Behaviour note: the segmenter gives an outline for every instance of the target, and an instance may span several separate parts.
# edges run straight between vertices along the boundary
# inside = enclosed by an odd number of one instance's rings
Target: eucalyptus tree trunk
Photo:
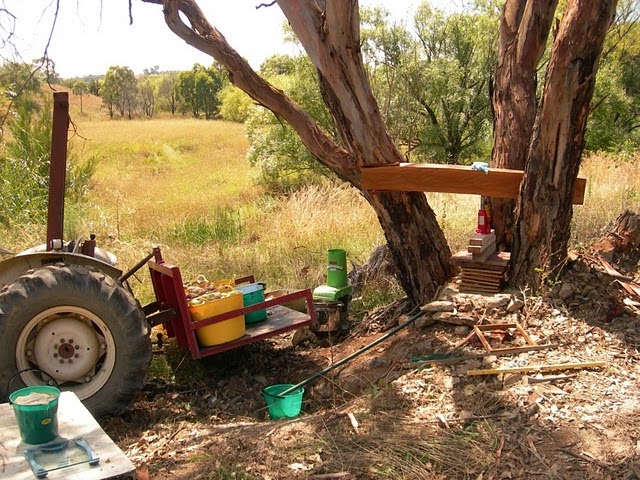
[[[512,258],[512,276],[515,283],[537,286],[543,278],[540,274],[551,275],[561,267],[566,258],[572,212],[572,195],[579,168],[584,145],[584,134],[600,56],[606,34],[615,13],[617,0],[569,0],[554,41],[542,96],[527,157],[527,161],[516,212],[516,225]]]
[[[403,161],[402,157],[386,129],[364,70],[360,49],[359,26],[359,8],[357,0],[277,0],[279,5],[317,70],[321,92],[337,126],[340,142],[333,141],[301,107],[254,72],[244,59],[230,47],[222,35],[207,21],[195,0],[142,0],[163,5],[165,20],[170,29],[189,44],[210,55],[230,72],[231,81],[254,99],[290,124],[313,155],[341,178],[359,190],[375,210],[400,273],[399,281],[412,302],[419,303],[431,299],[439,286],[453,274],[450,249],[424,194],[395,192],[380,193],[366,191],[361,188],[360,167],[386,165]]]
[[[538,65],[543,54],[558,0],[507,0],[503,8],[500,25],[498,53],[498,63],[496,69],[492,101],[494,114],[494,139],[491,163],[491,167],[519,170],[524,170],[528,150],[537,110],[536,94]],[[516,199],[493,198],[490,203],[492,216],[492,227],[496,230],[497,242],[500,250],[512,251]]]

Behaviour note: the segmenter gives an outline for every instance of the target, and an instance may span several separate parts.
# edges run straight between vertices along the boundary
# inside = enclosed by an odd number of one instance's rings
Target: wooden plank
[[[482,272],[477,273],[463,272],[459,275],[462,280],[467,280],[474,281],[472,280],[489,281],[501,282],[504,278],[504,272],[496,272],[495,271],[496,275],[486,275]]]
[[[361,175],[362,187],[367,190],[380,191],[440,192],[445,193],[472,194],[501,198],[517,198],[524,171],[519,170],[501,169],[490,168],[488,174],[481,171],[473,170],[470,166],[420,163],[400,163],[400,164],[361,168]],[[578,177],[576,183],[572,200],[574,204],[583,204],[586,185],[586,179]]]
[[[486,277],[481,277],[477,278],[471,277],[460,277],[460,283],[468,284],[489,285],[499,285],[502,280],[500,277],[492,277],[494,278]]]
[[[504,367],[491,369],[475,370],[469,370],[466,375],[484,375],[508,373],[514,373],[538,371],[545,371],[562,370],[577,369],[600,368],[606,366],[606,362],[602,361],[597,362],[575,363],[571,363],[547,365],[530,366],[524,367]]]
[[[473,259],[472,254],[465,251],[460,251],[452,257],[452,262],[461,267],[472,268],[481,268],[485,270],[503,271],[508,266],[510,258],[510,252],[496,252],[484,262],[474,262]]]
[[[499,290],[500,282],[487,283],[473,282],[465,281],[461,281],[459,284],[460,287],[467,288],[483,288]]]
[[[490,352],[493,350],[490,344],[489,344],[481,330],[480,325],[475,325],[474,328],[477,337],[483,345],[488,352]]]

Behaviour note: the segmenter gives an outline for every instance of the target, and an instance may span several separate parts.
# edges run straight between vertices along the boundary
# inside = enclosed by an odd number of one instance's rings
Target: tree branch
[[[329,138],[312,118],[296,103],[257,74],[243,58],[228,44],[224,36],[209,23],[194,0],[141,0],[147,3],[162,4],[166,23],[172,31],[190,45],[211,56],[230,72],[230,81],[244,91],[256,101],[290,123],[300,136],[304,144],[321,163],[336,171],[345,171],[344,165],[354,162],[349,154]],[[342,179],[357,185],[360,177],[351,169],[352,173]],[[185,24],[183,18],[187,20],[190,25]]]

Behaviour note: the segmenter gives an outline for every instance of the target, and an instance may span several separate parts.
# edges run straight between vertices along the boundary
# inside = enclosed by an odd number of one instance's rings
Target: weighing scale
[[[49,472],[69,467],[86,463],[92,466],[99,465],[100,459],[82,436],[71,440],[62,439],[40,446],[28,448],[24,454],[34,474],[38,478],[45,478]]]

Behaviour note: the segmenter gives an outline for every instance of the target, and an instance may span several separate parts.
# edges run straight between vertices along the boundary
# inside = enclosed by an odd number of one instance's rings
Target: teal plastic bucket
[[[305,388],[301,387],[281,397],[279,394],[294,386],[293,384],[278,384],[265,387],[261,390],[267,405],[268,412],[271,419],[290,418],[296,418],[300,413],[302,405],[302,400]]]
[[[22,388],[14,392],[9,396],[9,400],[12,405],[22,440],[27,444],[36,445],[53,441],[58,435],[58,426],[57,413],[60,390],[52,386],[41,385]],[[37,403],[23,403],[31,400]]]
[[[246,307],[265,301],[264,291],[265,283],[252,283],[247,285],[240,285],[235,288],[242,292],[243,296],[243,306]],[[245,323],[250,324],[260,322],[267,319],[267,313],[265,309],[261,309],[247,314],[245,316]]]

